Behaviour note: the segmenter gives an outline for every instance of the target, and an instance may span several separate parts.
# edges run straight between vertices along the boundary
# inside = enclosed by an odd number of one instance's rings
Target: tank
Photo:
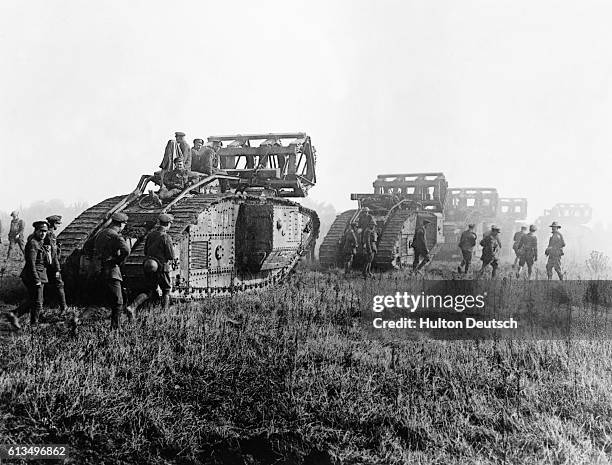
[[[446,198],[447,182],[443,173],[412,173],[408,174],[380,174],[373,183],[374,193],[368,194],[351,194],[351,199],[358,201],[358,208],[346,211],[337,216],[321,245],[319,251],[320,264],[325,267],[340,266],[343,261],[342,251],[344,233],[351,223],[358,220],[366,206],[376,221],[377,243],[377,251],[373,263],[374,267],[384,270],[390,270],[412,265],[414,252],[411,246],[416,226],[421,224],[422,220],[426,218],[432,222],[425,227],[431,256],[434,257],[443,238],[442,234],[444,221],[443,206]],[[353,266],[358,267],[363,263],[362,249],[358,246],[358,252],[353,262]],[[358,240],[361,233],[358,229]]]
[[[316,153],[309,136],[303,133],[276,133],[209,137],[207,144],[214,152],[221,168],[210,175],[198,172],[190,186],[162,201],[155,191],[159,184],[156,180],[159,174],[142,176],[134,191],[126,195],[109,198],[86,210],[64,229],[58,237],[67,291],[72,297],[96,288],[97,268],[90,248],[96,233],[109,224],[111,215],[116,212],[123,212],[130,218],[122,234],[130,244],[131,252],[121,269],[128,295],[144,288],[143,262],[146,258],[143,249],[145,236],[155,225],[160,212],[171,213],[174,218],[169,233],[173,240],[177,259],[171,264],[172,298],[189,300],[263,288],[282,281],[302,257],[311,254],[319,232],[319,219],[315,212],[289,199],[304,197],[316,182],[315,169]]]
[[[489,187],[463,187],[459,188],[449,188],[444,209],[445,214],[444,231],[443,229],[444,242],[438,253],[438,260],[451,261],[461,260],[462,256],[458,244],[462,232],[467,229],[468,224],[475,224],[475,232],[479,238],[495,222],[499,209],[499,196],[497,189]],[[477,251],[479,246],[477,241]]]

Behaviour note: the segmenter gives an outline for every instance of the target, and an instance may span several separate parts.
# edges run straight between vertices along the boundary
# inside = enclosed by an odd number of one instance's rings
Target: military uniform
[[[130,252],[129,246],[125,240],[112,225],[102,230],[96,235],[94,243],[94,253],[101,263],[101,274],[105,284],[107,301],[111,308],[111,326],[114,328],[118,327],[120,314],[123,306],[122,283],[122,275],[120,270],[120,266],[128,256]],[[120,222],[127,222],[127,216],[120,213],[112,215],[113,220]]]
[[[429,251],[427,245],[427,240],[426,235],[425,224],[430,224],[427,222],[422,225],[417,227],[415,231],[414,237],[412,243],[412,247],[414,250],[413,271],[418,271],[430,261]],[[423,259],[421,262],[421,258]]]
[[[498,254],[501,247],[501,242],[498,235],[494,235],[490,232],[485,234],[479,245],[483,246],[481,258],[482,262],[482,267],[480,273],[484,272],[484,269],[490,264],[492,267],[492,277],[495,277],[497,269],[499,265],[498,260]]]
[[[50,253],[51,257],[51,262],[47,267],[48,285],[53,288],[54,288],[59,299],[60,309],[63,313],[67,308],[64,287],[64,283],[61,274],[60,262],[59,261],[61,251],[60,246],[57,241],[57,237],[55,233],[55,229],[51,228],[48,232],[43,242],[44,245]],[[61,220],[61,217],[57,216],[52,216],[47,218],[48,224],[53,224]]]
[[[516,232],[513,237],[513,245],[512,247],[516,255],[514,263],[515,267],[520,258],[520,242],[522,237],[526,235],[526,233],[522,230]]]
[[[344,264],[345,272],[349,273],[352,267],[353,259],[357,252],[358,241],[357,240],[357,236],[353,228],[354,226],[348,228],[345,232],[342,245]]]
[[[377,251],[377,241],[375,229],[372,225],[362,234],[363,240],[364,265],[363,272],[364,277],[372,276],[371,269],[371,265]]]
[[[159,166],[164,171],[169,171],[173,169],[173,162],[176,157],[180,157],[183,161],[184,166],[187,170],[191,169],[192,159],[191,149],[188,143],[183,140],[179,141],[173,140],[169,140],[165,148],[163,159]],[[182,134],[181,132],[176,134]]]
[[[18,317],[29,311],[31,324],[36,324],[43,307],[43,285],[48,282],[47,271],[47,267],[51,261],[50,253],[44,247],[43,240],[39,240],[35,235],[29,237],[25,247],[25,264],[20,276],[27,290],[28,296],[26,300],[15,309],[13,313]],[[46,229],[46,222],[36,222],[34,225],[38,225],[44,223]]]
[[[460,238],[458,246],[462,253],[462,260],[458,268],[458,271],[461,272],[461,267],[464,266],[464,272],[467,273],[471,264],[472,259],[473,255],[473,250],[476,244],[477,236],[473,231],[469,229],[465,231],[464,230]]]
[[[561,258],[564,254],[563,249],[566,245],[562,235],[559,231],[554,231],[550,237],[548,246],[546,250],[546,255],[549,257],[546,265],[546,270],[548,279],[552,279],[552,271],[555,270],[560,280],[563,280],[563,274],[561,268]]]
[[[523,234],[520,238],[516,252],[519,258],[519,271],[516,273],[518,278],[521,269],[527,263],[528,271],[528,275],[531,276],[534,262],[537,260],[537,238],[533,232],[529,232],[528,234]]]
[[[25,224],[23,219],[17,218],[13,218],[11,221],[8,236],[9,245],[7,255],[7,259],[9,258],[12,250],[15,245],[17,245],[25,257],[24,242],[25,244],[24,237]]]

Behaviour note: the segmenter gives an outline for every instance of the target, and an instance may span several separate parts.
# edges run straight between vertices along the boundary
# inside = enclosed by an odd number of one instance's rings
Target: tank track
[[[402,228],[404,224],[410,217],[416,213],[412,210],[401,210],[396,210],[386,223],[377,244],[378,249],[373,262],[374,266],[379,269],[397,269],[408,264],[409,257],[407,253],[402,253],[402,248],[400,244]]]
[[[337,216],[335,220],[332,224],[319,249],[319,259],[321,266],[328,267],[336,266],[337,264],[340,248],[340,240],[342,239],[345,230],[357,210],[353,209],[344,212]]]

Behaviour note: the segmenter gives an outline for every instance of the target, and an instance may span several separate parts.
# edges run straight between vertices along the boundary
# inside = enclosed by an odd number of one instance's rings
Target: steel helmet
[[[143,262],[144,271],[148,273],[154,273],[158,271],[159,265],[156,259],[148,258]]]

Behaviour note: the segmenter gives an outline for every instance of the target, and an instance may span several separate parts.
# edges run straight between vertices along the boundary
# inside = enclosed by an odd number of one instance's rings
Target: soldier
[[[182,158],[184,167],[189,170],[191,169],[191,149],[188,144],[184,139],[186,133],[180,132],[175,132],[175,140],[169,140],[166,146],[162,162],[159,166],[161,169],[161,185],[164,186],[164,178],[167,172],[171,171],[173,168],[172,164],[175,158]]]
[[[8,312],[7,319],[13,328],[17,329],[21,328],[18,318],[29,311],[30,315],[30,323],[35,326],[38,322],[39,316],[43,306],[43,285],[48,282],[47,274],[46,270],[51,261],[50,253],[46,251],[43,242],[48,231],[48,223],[45,221],[37,221],[33,223],[34,232],[28,239],[25,249],[25,264],[20,276],[24,284],[27,289],[28,295],[27,299],[12,312]]]
[[[370,213],[370,208],[366,206],[362,210],[359,215],[358,220],[358,229],[357,233],[361,242],[362,246],[365,242],[365,237],[366,231],[370,225],[376,226],[376,221]]]
[[[147,285],[147,292],[139,294],[133,302],[126,308],[129,320],[131,320],[135,317],[135,313],[139,306],[149,299],[156,296],[158,285],[162,292],[162,307],[164,311],[168,309],[170,299],[169,294],[172,288],[170,273],[170,264],[175,258],[174,248],[173,243],[168,231],[173,221],[172,215],[161,213],[158,218],[159,224],[145,237],[144,251],[146,258],[143,264],[145,278]]]
[[[161,187],[158,193],[159,197],[163,200],[174,197],[181,192],[195,180],[199,179],[200,175],[197,173],[186,169],[183,164],[183,159],[179,157],[174,159],[174,169],[165,174],[165,185]]]
[[[498,255],[501,248],[501,243],[499,238],[500,228],[494,225],[491,225],[491,230],[483,235],[483,239],[480,241],[480,245],[483,247],[481,256],[482,264],[481,270],[479,272],[478,277],[482,276],[486,268],[490,264],[492,267],[492,278],[496,277],[496,273],[498,266]]]
[[[129,247],[125,240],[120,233],[124,228],[128,220],[128,216],[120,212],[116,212],[111,217],[111,224],[96,235],[94,243],[94,253],[101,263],[101,273],[104,280],[107,299],[111,307],[111,328],[116,330],[119,326],[120,314],[123,306],[122,285],[122,275],[119,267],[130,253]]]
[[[206,172],[202,170],[206,164],[204,158],[205,153],[206,149],[213,150],[208,147],[204,147],[204,143],[203,139],[197,138],[193,140],[193,146],[191,150],[191,170],[199,172],[204,172],[209,175],[211,171]]]
[[[61,314],[65,312],[67,307],[64,289],[64,284],[62,278],[59,260],[61,250],[57,240],[56,232],[61,222],[62,217],[59,215],[53,215],[46,218],[49,225],[49,230],[44,240],[44,246],[51,252],[51,262],[47,268],[48,284],[55,289],[59,300]]]
[[[475,224],[469,224],[468,229],[463,232],[460,238],[458,245],[462,253],[462,260],[457,270],[461,275],[462,271],[461,269],[464,265],[464,273],[468,274],[467,273],[469,269],[473,255],[473,250],[476,244],[477,236],[475,232],[474,233]]]
[[[559,230],[562,227],[554,220],[550,226],[552,230],[548,246],[544,254],[549,257],[548,258],[546,269],[548,281],[552,279],[552,270],[555,270],[560,280],[563,280],[563,274],[561,270],[561,258],[564,254],[563,249],[566,245],[563,238]]]
[[[342,247],[343,253],[345,274],[349,274],[352,267],[353,260],[357,252],[358,241],[356,232],[357,228],[357,222],[353,221],[347,229],[344,234]]]
[[[529,233],[523,234],[520,238],[518,247],[515,250],[519,259],[516,277],[519,278],[522,267],[527,263],[528,275],[528,279],[531,279],[533,265],[536,260],[537,262],[537,237],[534,235],[537,229],[535,225],[529,225]]]
[[[514,234],[513,239],[513,247],[512,247],[514,251],[516,256],[514,261],[513,268],[515,268],[516,267],[519,260],[520,259],[519,248],[520,241],[523,236],[527,234],[527,227],[525,226],[521,226],[521,229]]]
[[[24,244],[24,234],[25,224],[23,220],[19,218],[19,214],[16,210],[11,213],[12,218],[8,235],[9,245],[7,255],[7,260],[10,258],[11,252],[15,244],[18,245],[22,253],[25,257]]]
[[[364,256],[364,263],[363,274],[364,278],[370,277],[374,276],[371,270],[371,265],[377,251],[377,242],[375,225],[372,223],[370,223],[365,230],[362,235],[363,239],[363,244],[362,244]]]
[[[427,219],[423,219],[422,224],[416,227],[413,241],[411,246],[414,250],[413,273],[421,270],[430,260],[429,251],[427,246],[426,229],[425,231],[426,225],[431,224],[431,221]]]

